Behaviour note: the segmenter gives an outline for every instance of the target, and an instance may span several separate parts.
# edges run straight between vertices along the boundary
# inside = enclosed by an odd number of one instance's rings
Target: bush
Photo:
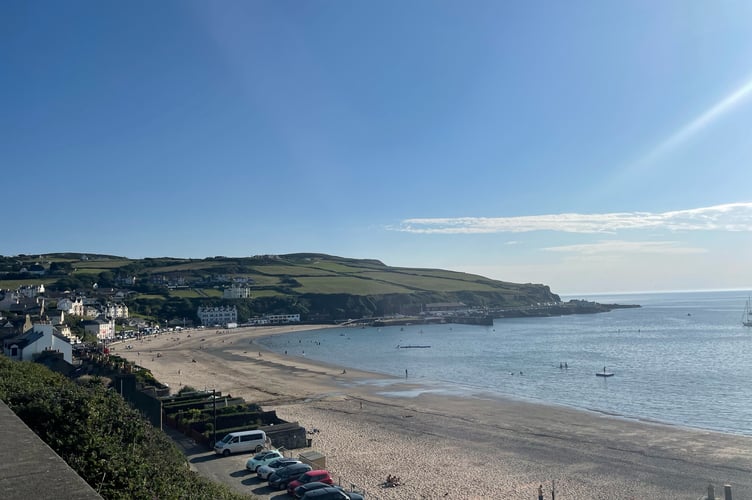
[[[201,498],[231,499],[248,498],[236,494],[226,487],[201,478],[190,471],[183,455],[166,435],[149,424],[116,393],[98,384],[78,385],[40,365],[26,362],[15,362],[0,355],[0,398],[36,433],[84,479],[106,499]]]

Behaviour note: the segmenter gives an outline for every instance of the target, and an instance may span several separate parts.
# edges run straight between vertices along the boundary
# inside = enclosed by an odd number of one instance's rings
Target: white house
[[[36,324],[23,335],[15,338],[5,340],[3,343],[3,351],[5,355],[12,359],[26,361],[31,361],[35,355],[47,351],[59,352],[63,354],[63,358],[67,363],[72,363],[72,347],[69,341],[62,335],[49,323]]]

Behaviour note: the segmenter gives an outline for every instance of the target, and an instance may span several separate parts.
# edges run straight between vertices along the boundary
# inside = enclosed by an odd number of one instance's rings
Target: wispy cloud
[[[610,240],[604,240],[595,243],[574,245],[556,246],[542,249],[546,251],[570,253],[575,253],[584,255],[615,254],[623,253],[632,255],[640,253],[647,254],[695,254],[708,252],[701,248],[681,246],[678,242],[672,241],[632,241]]]
[[[752,202],[742,202],[660,213],[640,212],[629,212],[594,214],[569,213],[531,216],[505,217],[414,218],[403,220],[395,230],[404,232],[424,234],[455,234],[516,233],[538,231],[552,231],[572,233],[614,233],[619,230],[642,229],[660,229],[676,231],[752,231]]]

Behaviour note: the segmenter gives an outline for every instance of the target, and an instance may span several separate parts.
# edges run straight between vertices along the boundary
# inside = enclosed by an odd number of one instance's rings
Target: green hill
[[[245,257],[214,257],[202,259],[156,258],[135,259],[106,255],[65,253],[29,256],[3,257],[0,279],[24,281],[21,269],[40,264],[49,270],[35,281],[43,279],[49,287],[61,289],[87,289],[93,286],[126,289],[138,292],[128,298],[128,306],[145,315],[165,315],[178,317],[196,309],[198,304],[213,305],[231,302],[238,305],[241,320],[262,313],[299,313],[308,320],[323,321],[362,317],[418,313],[425,304],[440,302],[461,302],[471,307],[518,307],[559,301],[559,297],[551,292],[548,286],[537,284],[519,284],[494,280],[477,275],[438,269],[392,267],[374,259],[356,259],[310,253]],[[222,300],[222,290],[234,284],[250,288],[253,300]]]

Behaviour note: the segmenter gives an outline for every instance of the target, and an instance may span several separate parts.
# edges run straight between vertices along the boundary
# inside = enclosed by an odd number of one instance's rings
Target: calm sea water
[[[262,339],[260,343],[273,350],[355,368],[401,377],[408,371],[409,379],[425,387],[409,393],[391,392],[388,381],[373,381],[384,386],[384,394],[409,397],[421,392],[468,394],[489,393],[630,417],[752,436],[752,328],[742,326],[741,319],[747,292],[729,291],[583,296],[576,297],[606,303],[640,304],[642,308],[614,310],[608,313],[545,318],[499,319],[490,327],[458,325],[420,325],[380,328],[347,328],[296,333]],[[616,374],[608,379],[594,376],[605,367]],[[425,349],[399,349],[397,345],[431,345]],[[559,369],[560,363],[566,363],[569,369]]]

